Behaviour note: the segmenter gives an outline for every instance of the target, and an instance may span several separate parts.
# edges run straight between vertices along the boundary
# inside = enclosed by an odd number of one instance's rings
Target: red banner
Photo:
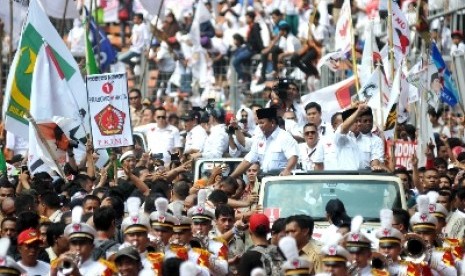
[[[406,170],[412,170],[412,166],[410,160],[412,156],[416,151],[417,147],[417,145],[416,141],[412,141],[396,140],[395,142],[394,151],[395,163],[395,167],[404,167],[408,169]],[[388,152],[391,152],[392,146],[392,141],[387,141]]]

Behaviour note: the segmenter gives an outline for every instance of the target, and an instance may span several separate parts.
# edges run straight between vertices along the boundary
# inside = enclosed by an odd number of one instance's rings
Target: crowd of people
[[[178,14],[168,9],[158,29],[148,30],[144,14],[126,14],[121,44],[129,48],[117,57],[133,74],[141,56],[145,54],[156,63],[158,72],[157,89],[145,95],[135,87],[128,92],[135,145],[116,149],[110,155],[110,162],[102,167],[97,166],[98,155],[89,138],[83,154],[71,146],[67,151],[63,177],[52,171],[35,173],[27,166],[28,142],[8,131],[2,136],[8,169],[0,178],[0,275],[184,275],[334,275],[465,275],[463,256],[465,228],[465,171],[464,116],[446,105],[430,109],[428,114],[435,137],[428,145],[426,152],[409,156],[409,169],[396,164],[395,155],[385,144],[383,129],[374,124],[374,111],[364,102],[354,102],[351,107],[332,114],[330,122],[323,119],[324,102],[301,103],[301,95],[316,88],[320,74],[317,65],[318,59],[331,48],[330,43],[342,1],[315,3],[311,1],[252,1],[202,1],[211,18],[200,23],[200,53],[191,52],[195,45],[190,34],[196,10],[187,8]],[[407,209],[379,209],[380,226],[372,229],[376,240],[363,229],[364,218],[356,214],[348,214],[342,200],[332,199],[325,204],[327,227],[322,240],[314,237],[315,222],[310,211],[270,220],[259,203],[260,173],[287,176],[295,172],[328,171],[334,170],[386,172],[399,176],[408,204]],[[243,103],[235,113],[228,109],[226,96],[208,93],[208,87],[228,85],[225,69],[229,60],[241,83],[263,85],[264,103]],[[443,52],[465,50],[460,31],[450,32],[447,19],[431,24],[431,35]],[[209,64],[197,83],[205,95],[203,105],[195,105],[187,98],[172,98],[165,89],[171,85],[187,96],[192,92],[191,80],[197,78],[197,60]],[[373,11],[369,3],[352,1],[360,41]],[[195,161],[202,159],[222,159],[226,162],[234,157],[242,160],[234,167],[212,166],[195,179]],[[420,130],[408,122],[396,124],[394,138],[405,141],[417,141]],[[402,6],[407,14],[415,13],[416,1],[403,1]],[[131,17],[133,21],[130,42],[124,41],[124,29]],[[261,63],[256,73],[247,69],[253,57]],[[77,20],[70,39],[82,36],[76,29],[82,27]],[[181,81],[172,81],[175,70]],[[438,11],[443,7],[431,5]],[[132,1],[120,1],[126,5]]]

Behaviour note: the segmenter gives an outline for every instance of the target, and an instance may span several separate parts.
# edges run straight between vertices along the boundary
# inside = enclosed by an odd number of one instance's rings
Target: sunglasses
[[[307,136],[311,134],[315,134],[318,132],[316,131],[308,131],[304,132],[304,135]]]
[[[158,116],[155,118],[160,119],[166,119],[166,116]]]
[[[134,100],[140,98],[137,96],[133,97],[129,97],[130,100]]]

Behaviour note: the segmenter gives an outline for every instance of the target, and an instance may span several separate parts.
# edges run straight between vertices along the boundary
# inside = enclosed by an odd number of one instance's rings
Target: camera
[[[287,79],[278,79],[278,84],[273,87],[273,89],[277,94],[279,98],[281,101],[285,101],[287,98],[287,88],[288,90],[290,83],[291,85],[291,80]]]
[[[207,105],[205,107],[205,111],[208,113],[210,113],[215,107],[216,102],[214,98],[209,98],[207,101]]]
[[[158,159],[162,160],[163,158],[163,153],[152,153],[151,156],[152,159]]]
[[[240,119],[239,122],[243,124],[247,124],[248,120],[244,118],[242,119]]]
[[[230,126],[227,127],[226,131],[228,134],[233,135],[237,129],[236,127],[230,125]]]

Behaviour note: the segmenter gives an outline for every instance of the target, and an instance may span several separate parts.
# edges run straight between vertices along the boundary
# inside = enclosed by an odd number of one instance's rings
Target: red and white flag
[[[335,36],[335,47],[336,51],[341,51],[345,54],[351,50],[351,45],[353,33],[351,14],[350,0],[344,0],[344,2],[341,9],[339,18],[337,22]]]
[[[393,2],[392,5],[392,17],[393,39],[393,44],[401,49],[403,56],[407,55],[409,52],[409,46],[410,42],[409,37],[410,33],[409,26],[407,19],[405,15],[402,11],[397,3]]]
[[[310,93],[306,95],[302,96],[301,100],[303,105],[304,106],[310,102],[316,102],[323,106],[322,114],[323,120],[330,121],[331,116],[336,112],[338,112],[350,106],[353,100],[357,95],[355,84],[355,79],[353,75],[347,79],[342,81]]]
[[[368,25],[366,33],[366,38],[364,46],[363,51],[361,62],[361,66],[359,68],[359,77],[362,86],[368,81],[373,71],[381,61],[381,56],[376,42],[374,38],[373,31],[373,21],[370,22],[372,23]]]

